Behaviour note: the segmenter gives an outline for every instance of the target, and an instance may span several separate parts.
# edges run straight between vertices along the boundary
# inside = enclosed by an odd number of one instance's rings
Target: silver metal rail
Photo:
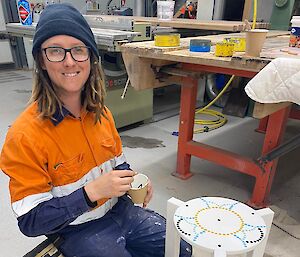
[[[135,36],[139,35],[140,33],[138,32],[126,31],[109,29],[99,28],[92,27],[92,31],[94,35],[96,42],[99,47],[100,48],[104,49],[103,48],[111,50],[115,50],[116,44],[116,43],[121,41],[124,42],[131,42]],[[7,33],[16,36],[33,38],[35,31],[36,23],[33,23],[33,24],[29,26],[25,26],[19,23],[10,23],[6,24]]]

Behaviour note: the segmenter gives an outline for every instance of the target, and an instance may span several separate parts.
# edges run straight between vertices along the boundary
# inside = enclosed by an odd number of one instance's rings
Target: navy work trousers
[[[166,223],[165,218],[154,212],[134,205],[127,196],[119,197],[118,203],[102,218],[82,224],[74,226],[68,226],[60,236],[65,240],[60,248],[65,257],[164,257],[165,247],[165,239]],[[180,254],[181,257],[191,257],[191,246],[182,240]]]

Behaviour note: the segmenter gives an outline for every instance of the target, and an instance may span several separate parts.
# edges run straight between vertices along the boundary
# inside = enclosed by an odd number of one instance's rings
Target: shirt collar
[[[62,122],[65,116],[69,115],[73,116],[73,114],[63,106],[62,107],[62,113],[58,107],[56,110],[56,111],[53,116],[53,119],[51,119],[51,123],[52,122],[54,126],[56,126]]]

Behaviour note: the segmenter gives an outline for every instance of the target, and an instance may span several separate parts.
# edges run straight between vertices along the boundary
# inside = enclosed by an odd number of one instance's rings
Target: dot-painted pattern
[[[262,240],[264,236],[264,233],[261,228],[258,228],[258,229],[260,232],[260,236],[257,240],[245,241],[247,243],[252,243],[250,244],[255,243],[256,243]]]
[[[191,236],[191,234],[189,233],[187,233],[180,228],[180,222],[184,219],[179,219],[177,222],[176,226],[179,231],[183,234],[188,235],[186,236]]]
[[[223,207],[212,207],[210,208],[204,208],[196,212],[195,218],[195,222],[197,226],[198,226],[205,231],[211,233],[222,236],[227,236],[235,234],[239,232],[243,229],[244,223],[243,219],[242,218],[238,213],[231,210],[227,209]],[[199,214],[204,211],[209,211],[213,209],[217,209],[230,212],[232,214],[237,216],[239,220],[239,229],[229,233],[222,233],[215,231],[207,229],[203,226],[199,220]],[[221,219],[218,219],[218,221],[221,221]]]
[[[265,235],[266,227],[262,218],[250,207],[242,203],[229,199],[217,197],[204,197],[202,198],[197,198],[190,201],[178,208],[174,216],[174,224],[181,237],[192,244],[196,244],[204,248],[213,249],[223,249],[232,253],[236,252],[237,253],[243,251],[243,249],[248,249],[250,250],[263,240]]]

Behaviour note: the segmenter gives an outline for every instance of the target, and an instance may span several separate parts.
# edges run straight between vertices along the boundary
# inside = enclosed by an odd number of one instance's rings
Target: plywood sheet
[[[254,106],[253,112],[252,116],[255,118],[261,119],[279,110],[287,107],[291,105],[292,103],[287,102],[279,103],[266,103],[268,104],[258,103],[256,102]]]
[[[99,20],[110,21],[115,21],[117,18],[119,21],[126,20],[130,20],[138,22],[145,22],[149,23],[153,26],[171,27],[174,28],[192,29],[205,30],[218,31],[239,32],[245,30],[245,24],[241,21],[232,21],[214,20],[210,21],[204,20],[193,20],[189,19],[175,18],[168,20],[159,19],[156,17],[149,17],[127,16],[122,16],[100,15],[96,15],[96,13],[88,16],[93,16]],[[258,22],[256,24],[256,28],[269,28],[270,24],[268,23]]]
[[[232,21],[216,20],[208,21],[184,19],[176,18],[169,20],[164,20],[158,19],[155,17],[133,17],[134,21],[138,21],[147,22],[151,23],[151,25],[158,26],[178,28],[194,29],[203,30],[224,31],[228,31],[237,32],[245,30],[245,26],[244,22],[238,21]],[[256,28],[269,28],[269,23],[256,23]]]

